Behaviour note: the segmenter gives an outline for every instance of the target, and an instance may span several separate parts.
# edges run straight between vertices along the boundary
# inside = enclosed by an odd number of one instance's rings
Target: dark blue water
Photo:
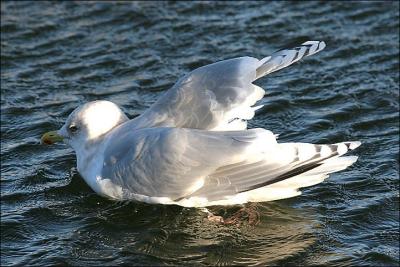
[[[1,265],[142,265],[352,265],[399,266],[399,2],[98,2],[19,2],[1,2]],[[194,68],[223,59],[247,55],[261,58],[290,43],[308,40],[323,40],[328,44],[324,51],[286,69],[268,76],[257,82],[270,93],[261,101],[267,106],[250,122],[250,127],[263,127],[280,134],[280,142],[297,141],[317,143],[331,143],[358,139],[364,144],[353,153],[360,156],[359,161],[347,170],[332,175],[324,183],[305,189],[301,196],[286,200],[256,204],[261,219],[259,225],[222,226],[204,221],[204,214],[197,210],[182,207],[113,202],[98,196],[87,186],[75,169],[76,162],[72,150],[62,145],[51,147],[39,145],[39,138],[44,132],[59,128],[72,110],[81,103],[97,99],[105,99],[117,103],[131,117],[140,114],[181,76]],[[212,211],[228,217],[241,207],[215,207]]]

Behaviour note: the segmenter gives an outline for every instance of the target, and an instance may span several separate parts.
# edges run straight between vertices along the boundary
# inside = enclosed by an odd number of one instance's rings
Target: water
[[[51,265],[55,264],[84,265],[266,265],[399,265],[399,58],[399,2],[305,2],[301,3],[277,2],[84,2],[1,2],[1,265]],[[361,157],[351,168],[333,175],[323,183],[303,190],[303,195],[295,198],[255,205],[261,215],[259,225],[221,226],[204,221],[204,215],[198,210],[179,207],[109,201],[94,194],[75,170],[75,157],[72,150],[62,145],[51,147],[38,145],[41,133],[61,127],[68,114],[78,105],[98,98],[116,102],[131,117],[139,115],[181,76],[194,68],[223,59],[247,55],[261,58],[287,44],[308,39],[325,40],[328,47],[319,54],[258,81],[270,93],[261,101],[267,106],[250,122],[250,127],[264,127],[280,134],[280,140],[328,143],[359,139],[364,144],[353,153]],[[215,207],[214,212],[227,216],[237,211],[240,207]]]

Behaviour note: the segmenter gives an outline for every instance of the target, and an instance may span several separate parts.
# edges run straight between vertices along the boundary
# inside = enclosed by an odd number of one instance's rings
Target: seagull
[[[103,100],[94,101],[79,106],[70,114],[65,123],[59,130],[45,133],[40,140],[44,145],[62,141],[72,147],[76,154],[78,171],[90,188],[100,195],[115,200],[133,200],[142,202],[203,208],[218,205],[236,205],[251,202],[264,202],[293,197],[302,193],[298,189],[320,183],[331,173],[345,169],[357,160],[357,156],[342,156],[360,145],[360,141],[349,141],[332,144],[315,144],[296,142],[278,143],[276,134],[263,128],[247,129],[247,121],[253,118],[256,110],[263,106],[254,104],[264,97],[265,91],[253,83],[257,79],[286,67],[325,48],[324,41],[307,41],[296,47],[280,50],[260,60],[253,57],[241,57],[221,61],[195,69],[181,78],[157,101],[141,115],[130,120],[116,104]]]

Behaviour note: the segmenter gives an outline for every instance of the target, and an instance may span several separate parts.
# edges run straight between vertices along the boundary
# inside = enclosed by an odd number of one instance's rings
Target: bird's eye
[[[71,125],[69,128],[70,132],[72,133],[76,133],[78,129],[79,128],[75,125]]]

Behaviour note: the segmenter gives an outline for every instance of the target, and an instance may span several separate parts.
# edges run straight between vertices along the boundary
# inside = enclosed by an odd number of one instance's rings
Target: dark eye
[[[75,125],[71,125],[69,128],[70,132],[72,133],[76,133],[78,129],[79,128]]]

